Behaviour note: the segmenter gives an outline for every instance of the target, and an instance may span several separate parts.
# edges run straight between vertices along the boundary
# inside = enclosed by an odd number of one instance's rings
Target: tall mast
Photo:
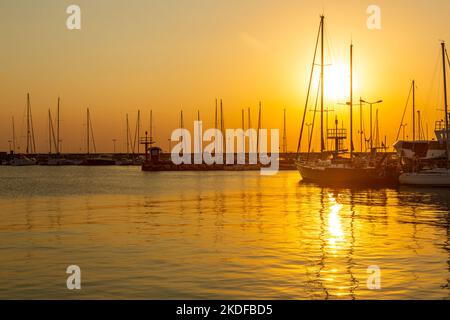
[[[412,84],[413,98],[413,141],[416,141],[416,82],[414,79]]]
[[[214,128],[217,129],[218,129],[218,102],[216,97],[215,102],[215,124]]]
[[[126,115],[126,142],[127,154],[129,157],[129,144],[130,146],[129,139],[130,141],[129,134],[129,123],[128,112]]]
[[[150,136],[150,143],[154,142],[153,141],[153,123],[152,110],[150,110],[150,132],[149,130]]]
[[[90,140],[90,119],[89,108],[87,108],[87,117],[86,121],[87,133],[87,141],[86,139],[87,145],[86,143],[87,149],[87,153],[89,156],[90,150],[90,144],[89,146]]]
[[[420,110],[417,111],[418,119],[418,140],[421,140],[422,137],[421,132],[422,128],[421,130],[421,115]]]
[[[350,153],[350,157],[352,160],[353,156],[353,44],[351,44],[350,49],[350,103]]]
[[[48,113],[48,133],[49,149],[49,154],[53,153],[52,152],[52,146],[51,129],[51,112],[49,108]]]
[[[259,105],[258,119],[257,136],[257,152],[259,152],[259,134],[261,127],[261,110],[262,104],[260,100]]]
[[[284,109],[283,118],[283,153],[286,154],[287,152],[287,142],[286,125],[286,109]]]
[[[223,133],[224,120],[223,117],[223,106],[222,99],[220,99],[220,129],[222,132]]]
[[[252,134],[249,134],[249,146],[248,150],[249,152],[248,152],[250,155],[250,150],[251,151],[253,147],[253,143],[254,143],[252,138]],[[251,115],[250,108],[248,108],[248,123],[247,125],[249,130],[251,130]]]
[[[138,110],[137,123],[137,152],[139,156],[140,150],[140,110]]]
[[[220,132],[221,130],[223,140],[222,141],[222,150],[225,154],[226,152],[226,137],[224,133],[224,126],[223,109],[223,103],[221,98],[220,100]]]
[[[446,55],[446,51],[445,42],[441,43],[442,50],[443,72],[444,97],[444,101],[445,121],[445,131],[446,135],[447,153],[447,169],[449,165],[450,155],[450,150],[449,135],[448,106],[447,89],[446,68],[446,61],[445,59]]]
[[[201,150],[202,147],[202,130],[200,126],[198,126],[198,145]],[[201,119],[200,121],[200,112],[198,108],[197,113],[197,120],[200,124]]]
[[[375,131],[376,129],[375,138],[375,147],[376,149],[379,148],[379,116],[378,109],[377,107],[376,114],[376,126]]]
[[[59,154],[61,150],[60,149],[60,97],[58,97],[57,108],[57,126],[56,143],[56,153]]]
[[[27,154],[30,153],[30,135],[31,137],[30,130],[30,106],[29,97],[29,93],[27,93],[27,109],[26,113],[27,121],[27,141],[26,152]]]
[[[245,155],[245,113],[243,108],[241,111],[241,117],[242,133],[242,151]]]
[[[13,151],[14,155],[16,153],[15,148],[16,150],[16,144],[15,129],[14,117],[12,117],[12,129],[13,135],[12,139],[13,147]]]
[[[32,153],[32,154],[36,152],[35,141],[33,124],[31,108],[30,97],[29,92],[27,95],[27,148],[26,152],[28,153]]]
[[[324,119],[323,115],[324,109],[324,17],[322,14],[321,19],[321,71],[320,75],[321,95],[321,151],[322,153],[325,149],[324,142]]]
[[[362,99],[360,96],[360,143],[361,153],[363,153],[363,137],[364,133],[363,126],[363,112],[362,103]]]

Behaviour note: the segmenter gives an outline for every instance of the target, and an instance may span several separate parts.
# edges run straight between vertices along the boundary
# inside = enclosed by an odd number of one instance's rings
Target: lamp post
[[[369,102],[362,99],[360,99],[360,103],[364,103],[370,105],[370,149],[372,152],[373,146],[373,115],[372,113],[373,105],[382,103],[383,101],[384,100],[380,100],[375,102]]]

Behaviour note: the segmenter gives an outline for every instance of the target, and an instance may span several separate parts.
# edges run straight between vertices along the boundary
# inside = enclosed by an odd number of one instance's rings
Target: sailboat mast
[[[259,150],[259,134],[261,127],[261,110],[262,104],[260,100],[259,105],[258,121],[257,134],[257,153]]]
[[[418,121],[418,140],[421,140],[422,136],[421,135],[421,115],[420,110],[417,111]]]
[[[416,126],[415,113],[416,113],[415,108],[416,108],[415,103],[415,80],[413,80],[412,83],[412,121],[412,141],[415,141],[416,135],[416,129],[415,131]]]
[[[87,133],[87,141],[86,139],[87,145],[87,153],[89,156],[90,150],[90,144],[89,146],[90,140],[90,119],[89,108],[87,108],[87,117],[86,121]]]
[[[12,117],[12,126],[13,136],[12,140],[13,146],[13,152],[14,154],[16,153],[15,149],[16,151],[16,144],[15,129],[14,117]]]
[[[150,134],[150,143],[154,142],[153,141],[153,123],[152,110],[150,110],[150,132],[149,130]]]
[[[242,134],[242,152],[245,156],[245,113],[243,108],[241,111],[241,116]]]
[[[287,140],[286,123],[286,109],[284,109],[283,116],[283,153],[286,154],[287,154]]]
[[[138,110],[137,123],[137,153],[139,156],[140,150],[140,110]]]
[[[350,107],[350,157],[352,160],[353,156],[353,44],[351,44],[350,49],[350,103],[349,101]]]
[[[215,102],[215,124],[214,128],[217,129],[218,129],[218,102],[216,97]]]
[[[26,110],[27,116],[26,114],[27,120],[27,140],[26,153],[29,154],[30,150],[30,106],[29,97],[29,93],[27,93],[27,112]]]
[[[446,140],[447,148],[447,167],[449,166],[450,156],[450,152],[449,133],[448,112],[448,105],[447,88],[446,67],[446,51],[445,42],[441,43],[442,50],[443,72],[444,97],[444,101],[445,123]]]
[[[126,142],[127,154],[129,157],[129,148],[130,144],[129,141],[130,140],[129,133],[129,123],[128,112],[126,115]]]
[[[51,112],[49,108],[48,113],[48,133],[49,149],[49,154],[53,153],[52,152],[52,146],[51,129]]]
[[[57,146],[56,149],[57,149],[56,152],[58,154],[61,152],[60,147],[60,97],[58,97],[57,108],[57,124],[56,145]]]
[[[364,133],[363,124],[363,114],[362,103],[362,99],[360,96],[360,143],[361,153],[363,153],[363,137]]]
[[[321,97],[321,151],[322,153],[325,149],[324,142],[324,119],[323,115],[324,109],[324,17],[322,14],[321,19],[321,71],[320,75]]]

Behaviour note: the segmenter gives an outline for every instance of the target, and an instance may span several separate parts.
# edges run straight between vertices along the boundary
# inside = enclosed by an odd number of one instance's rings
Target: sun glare
[[[337,63],[325,67],[324,74],[324,84],[325,98],[328,102],[337,103],[344,103],[348,102],[350,93],[350,73],[349,66],[343,63]],[[319,69],[316,69],[312,83],[314,90],[317,90],[319,84],[320,74]],[[354,71],[353,78],[353,91],[355,92],[358,87],[358,83],[356,75]]]

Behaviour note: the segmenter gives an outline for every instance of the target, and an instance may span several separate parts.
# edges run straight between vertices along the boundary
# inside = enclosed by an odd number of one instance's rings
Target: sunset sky
[[[75,0],[12,0],[0,2],[0,38],[2,42],[0,53],[0,151],[6,151],[12,135],[11,116],[15,117],[17,141],[24,151],[26,93],[30,92],[38,152],[48,152],[47,115],[49,107],[55,115],[57,97],[61,96],[63,152],[85,152],[85,109],[90,107],[98,152],[112,152],[112,139],[117,139],[117,151],[125,151],[125,113],[129,114],[133,132],[137,110],[141,109],[144,131],[148,128],[150,108],[154,116],[155,137],[159,145],[166,151],[170,132],[178,126],[180,109],[184,110],[186,127],[191,128],[198,108],[207,128],[213,126],[215,98],[223,98],[226,128],[241,127],[241,109],[252,107],[252,123],[256,126],[258,100],[263,102],[263,128],[282,128],[283,108],[287,109],[288,150],[295,150],[305,98],[320,14],[325,13],[327,34],[326,61],[329,80],[327,87],[327,106],[334,108],[340,120],[348,124],[348,108],[337,104],[348,100],[349,46],[353,40],[356,86],[353,99],[384,100],[380,107],[380,129],[382,136],[387,135],[389,146],[394,142],[412,79],[417,81],[417,107],[422,110],[424,126],[428,122],[430,139],[435,120],[443,119],[443,97],[440,40],[450,41],[450,0],[347,0],[343,1],[283,0]],[[71,3],[81,6],[81,30],[67,30],[66,25],[66,9]],[[367,7],[373,3],[381,8],[382,30],[370,30],[366,27]],[[359,112],[355,116],[355,146],[359,151]],[[412,128],[408,113],[407,128]]]

